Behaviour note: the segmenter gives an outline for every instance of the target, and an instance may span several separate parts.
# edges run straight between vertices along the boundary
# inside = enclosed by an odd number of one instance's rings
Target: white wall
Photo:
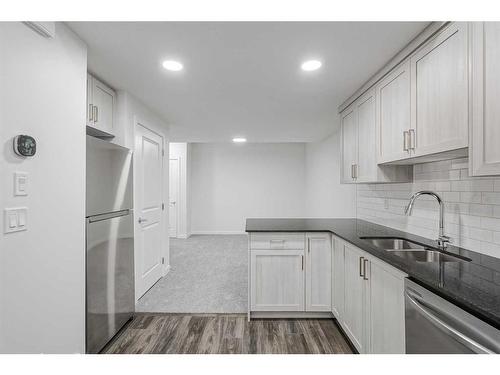
[[[190,199],[187,198],[190,197],[190,172],[191,170],[190,163],[191,145],[187,143],[169,143],[169,155],[170,159],[175,159],[179,160],[179,167],[178,186],[179,192],[176,203],[177,211],[177,238],[188,238],[190,235]]]
[[[337,131],[327,138],[319,142],[311,143],[306,143],[306,189],[305,198],[306,216],[311,217],[329,218],[336,217],[356,217],[356,191],[353,185],[340,184],[340,131]]]
[[[304,217],[305,173],[305,147],[303,143],[262,143],[258,144],[206,143],[192,143],[191,175],[192,181],[191,197],[192,233],[244,233],[246,217]]]
[[[3,148],[0,158],[0,207],[28,206],[28,231],[3,235],[3,211],[0,240],[0,352],[25,353],[67,353],[84,352],[85,334],[85,247],[85,113],[86,91],[86,47],[72,32],[58,22],[55,39],[45,39],[21,23],[2,23],[0,25],[0,137]],[[15,156],[12,150],[12,138],[18,134],[30,134],[37,140],[37,155],[26,159]],[[28,172],[28,197],[13,197],[13,174],[16,170]]]

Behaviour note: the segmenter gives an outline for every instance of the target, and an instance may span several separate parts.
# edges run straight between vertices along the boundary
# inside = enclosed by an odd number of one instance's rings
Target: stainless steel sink
[[[400,257],[411,261],[420,262],[461,262],[470,261],[470,259],[457,256],[430,248],[408,240],[397,238],[387,238],[365,237],[360,237],[374,246],[389,252]]]

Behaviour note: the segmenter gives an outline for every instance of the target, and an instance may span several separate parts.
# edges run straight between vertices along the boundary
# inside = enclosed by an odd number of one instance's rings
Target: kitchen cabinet
[[[307,245],[306,256],[306,311],[331,311],[331,282],[332,276],[331,265],[332,254],[331,235],[328,233],[308,233],[306,236],[306,247]]]
[[[354,110],[354,104],[342,112],[341,117],[341,131],[342,163],[342,182],[347,183],[351,182],[351,183],[355,182],[355,175],[358,158],[358,137],[357,132],[358,128],[357,123],[356,114]]]
[[[410,157],[409,142],[409,135],[411,115],[410,106],[410,61],[408,60],[397,67],[379,82],[376,87],[376,135],[377,159],[378,163],[392,162]]]
[[[500,22],[476,22],[471,24],[472,32],[472,122],[470,132],[471,139],[469,156],[470,160],[470,175],[475,176],[500,175],[500,107],[497,103],[500,93]]]
[[[367,264],[366,276],[369,280],[369,302],[370,310],[369,323],[370,331],[369,335],[370,339],[370,353],[380,353],[405,354],[405,326],[404,283],[404,279],[406,275],[381,261],[372,257]]]
[[[339,322],[354,345],[360,353],[404,353],[405,349],[404,304],[404,280],[407,275],[363,251],[351,245],[344,243],[343,247],[344,251],[344,288],[343,311],[337,309]],[[335,248],[334,253],[343,254]],[[339,306],[336,299],[333,304]]]
[[[410,152],[416,157],[438,153],[468,147],[468,120],[469,116],[468,105],[469,84],[468,75],[468,24],[464,22],[457,22],[451,24],[435,37],[414,53],[410,58],[411,72],[411,122],[409,146]]]
[[[250,250],[250,311],[304,311],[304,286],[305,282],[304,261],[304,250]]]
[[[364,259],[362,251],[354,247],[348,245],[344,245],[344,313],[341,320],[344,329],[353,344],[360,353],[367,352],[366,344],[367,338],[367,328],[366,324],[367,308],[367,293],[365,281],[363,277]]]
[[[104,136],[113,136],[114,115],[116,99],[116,94],[114,90],[96,78],[89,74],[87,76],[87,125],[94,129],[97,129],[100,134]]]
[[[376,129],[376,113],[375,109],[376,101],[375,90],[369,90],[357,100],[341,114],[342,172],[342,182],[347,183],[397,182],[406,182],[411,180],[411,169],[406,166],[381,166],[377,165]]]
[[[332,293],[332,313],[339,321],[344,314],[344,245],[343,241],[333,236],[332,241],[333,244],[332,249],[332,287],[331,285]]]

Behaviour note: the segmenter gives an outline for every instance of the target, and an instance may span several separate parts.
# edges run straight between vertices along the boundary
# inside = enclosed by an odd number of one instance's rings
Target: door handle
[[[403,150],[409,152],[409,131],[403,131]]]
[[[364,277],[363,273],[362,269],[363,271],[363,263],[364,257],[360,257],[359,260],[359,275],[360,277]]]
[[[149,220],[144,218],[139,217],[138,222],[140,224],[144,222],[146,222]]]

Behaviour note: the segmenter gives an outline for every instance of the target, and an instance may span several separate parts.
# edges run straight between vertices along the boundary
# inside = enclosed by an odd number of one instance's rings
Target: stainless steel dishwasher
[[[406,342],[406,354],[453,354],[476,353],[500,353],[500,330],[495,328],[419,285],[407,279],[405,283],[405,320]]]

